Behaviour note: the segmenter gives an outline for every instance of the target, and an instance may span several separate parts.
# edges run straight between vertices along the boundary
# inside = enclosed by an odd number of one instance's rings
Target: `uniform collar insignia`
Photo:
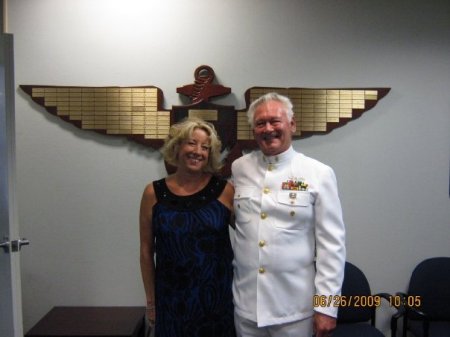
[[[262,153],[262,158],[263,162],[271,164],[274,164],[286,162],[290,162],[296,153],[292,146],[285,151],[281,153],[274,156],[267,156],[263,154]]]

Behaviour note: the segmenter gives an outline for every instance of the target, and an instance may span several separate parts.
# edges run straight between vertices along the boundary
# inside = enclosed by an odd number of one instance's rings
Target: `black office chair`
[[[402,298],[397,300],[400,304],[399,309],[400,317],[403,317],[403,337],[406,337],[408,331],[417,337],[450,337],[450,257],[435,257],[424,260],[415,267],[411,276],[407,293],[398,293],[397,295]]]
[[[357,267],[350,262],[346,262],[342,289],[341,302],[338,311],[337,325],[332,337],[384,337],[383,333],[375,327],[376,308],[381,305],[382,299],[389,300],[389,294],[383,293],[372,295],[368,281],[363,272]]]

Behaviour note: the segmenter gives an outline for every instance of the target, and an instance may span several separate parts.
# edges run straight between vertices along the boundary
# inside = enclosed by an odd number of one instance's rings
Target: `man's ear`
[[[291,121],[290,120],[292,134],[294,134],[296,131],[296,123],[294,115],[293,114]]]

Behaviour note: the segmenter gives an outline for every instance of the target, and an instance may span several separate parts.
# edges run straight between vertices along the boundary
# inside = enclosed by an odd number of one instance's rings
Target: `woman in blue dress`
[[[229,228],[234,191],[231,185],[216,175],[221,168],[220,157],[221,143],[212,124],[199,119],[188,119],[172,126],[162,150],[165,161],[176,168],[175,173],[150,184],[145,188],[142,198],[140,212],[140,263],[147,303],[147,318],[155,330],[155,337],[235,337],[232,296],[232,263],[233,255],[230,241]]]

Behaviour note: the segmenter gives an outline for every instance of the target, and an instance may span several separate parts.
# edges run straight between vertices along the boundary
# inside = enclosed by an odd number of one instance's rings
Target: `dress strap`
[[[155,193],[155,194],[157,201],[158,202],[166,197],[168,189],[166,184],[165,182],[165,178],[159,180],[153,181],[153,186]]]

